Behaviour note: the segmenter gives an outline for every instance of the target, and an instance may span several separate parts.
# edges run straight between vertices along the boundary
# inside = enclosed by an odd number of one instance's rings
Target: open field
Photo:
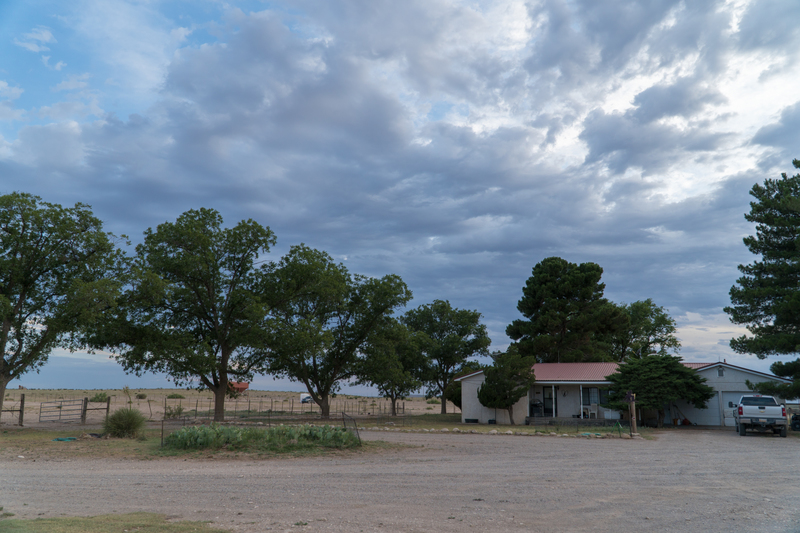
[[[161,513],[183,520],[211,520],[214,527],[246,532],[275,531],[634,531],[787,532],[800,530],[800,475],[797,468],[798,439],[757,435],[741,438],[732,430],[685,429],[653,432],[651,440],[600,439],[439,433],[363,432],[363,438],[396,444],[376,453],[348,452],[326,456],[270,459],[239,458],[217,455],[137,460],[82,456],[36,457],[35,449],[23,458],[0,456],[0,504],[17,518],[80,516],[141,511]]]
[[[181,409],[184,415],[200,418],[213,418],[213,395],[206,391],[178,389],[131,389],[131,404],[151,420],[161,420],[166,409]],[[105,393],[111,400],[111,411],[127,406],[128,398],[118,389],[77,390],[71,389],[8,389],[6,393],[3,409],[19,409],[21,394],[25,395],[24,426],[38,426],[39,407],[42,402],[58,400],[76,400],[91,398],[99,393]],[[236,398],[226,401],[226,415],[251,414],[255,416],[267,411],[309,415],[320,412],[316,404],[300,404],[300,393],[250,390]],[[339,394],[331,401],[331,414],[345,412],[356,415],[375,416],[390,413],[390,402],[380,398]],[[437,400],[427,400],[417,397],[398,402],[398,409],[408,415],[440,413],[441,405]],[[13,425],[17,420],[17,413],[0,412],[0,422]],[[98,410],[89,412],[88,422],[100,423],[106,412]],[[93,409],[105,408],[105,402],[89,404]],[[448,403],[448,413],[459,412],[453,404]],[[182,398],[168,398],[179,394]],[[146,398],[136,398],[137,394]]]

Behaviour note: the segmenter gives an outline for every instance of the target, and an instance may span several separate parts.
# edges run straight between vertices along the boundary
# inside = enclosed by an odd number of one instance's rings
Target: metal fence
[[[18,413],[17,417],[19,426],[23,426],[24,417],[25,401],[25,394],[21,394],[19,403],[17,409],[11,408],[5,408],[0,411],[0,417],[2,417],[2,413],[6,412],[11,413]]]
[[[59,400],[41,403],[39,413],[39,422],[51,421],[56,422],[69,422],[85,420],[84,413],[84,400]]]

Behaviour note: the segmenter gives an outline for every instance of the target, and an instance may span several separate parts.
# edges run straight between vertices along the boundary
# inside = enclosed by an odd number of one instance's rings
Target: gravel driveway
[[[232,460],[228,459],[86,460],[0,459],[0,506],[22,518],[151,511],[185,519],[206,520],[231,531],[468,531],[686,531],[727,532],[746,531],[793,532],[800,530],[800,476],[798,472],[798,439],[757,435],[741,438],[732,430],[664,430],[653,440],[588,439],[492,435],[364,432],[364,438],[406,443],[416,447],[379,452],[306,459]]]

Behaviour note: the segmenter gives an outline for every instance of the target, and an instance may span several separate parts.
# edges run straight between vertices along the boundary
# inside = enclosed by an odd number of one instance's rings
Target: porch
[[[606,402],[607,388],[602,386],[607,383],[546,383],[538,382],[529,390],[527,415],[526,420],[547,419],[561,419],[566,420],[573,419],[602,420],[621,420],[620,412],[602,407],[602,404]]]

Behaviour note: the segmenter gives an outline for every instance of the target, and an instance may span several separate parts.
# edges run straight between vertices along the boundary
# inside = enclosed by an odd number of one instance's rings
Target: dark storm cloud
[[[719,311],[736,276],[736,265],[750,260],[740,238],[751,230],[743,219],[751,185],[765,178],[749,169],[724,166],[748,140],[727,129],[723,112],[731,99],[723,85],[736,50],[755,46],[754,20],[741,20],[741,35],[731,35],[732,13],[715,2],[587,2],[531,2],[526,8],[531,20],[515,42],[489,5],[433,1],[387,1],[293,2],[290,7],[250,13],[233,9],[213,29],[215,41],[177,48],[164,72],[164,81],[152,106],[126,118],[109,111],[100,120],[24,127],[13,144],[14,158],[0,163],[6,186],[36,192],[55,202],[89,202],[114,231],[138,239],[144,229],[200,206],[219,208],[229,224],[250,216],[277,231],[280,251],[300,241],[328,251],[356,272],[374,275],[400,273],[415,293],[415,306],[439,297],[483,313],[498,344],[503,344],[505,325],[516,317],[515,304],[535,262],[556,254],[574,262],[597,261],[604,269],[608,296],[623,302],[651,297],[675,313]],[[787,150],[796,145],[800,114],[795,105],[755,135],[752,142]],[[637,88],[610,107],[607,99],[633,80]],[[781,47],[768,39],[758,46]]]

